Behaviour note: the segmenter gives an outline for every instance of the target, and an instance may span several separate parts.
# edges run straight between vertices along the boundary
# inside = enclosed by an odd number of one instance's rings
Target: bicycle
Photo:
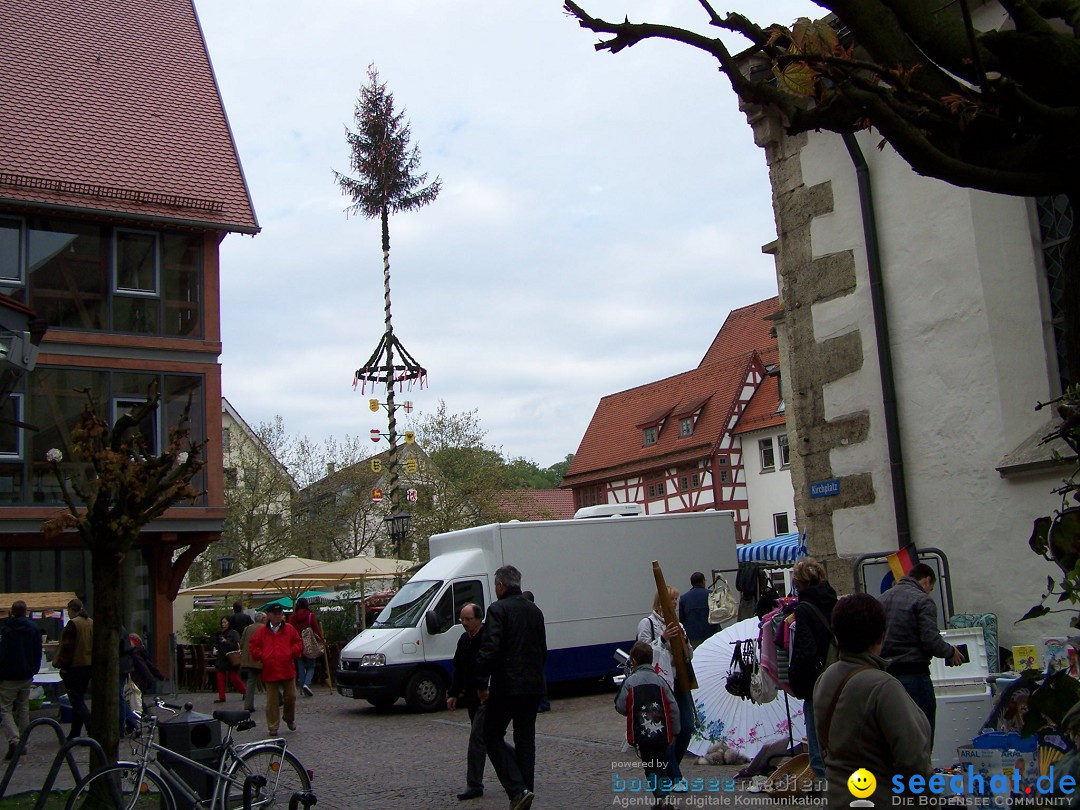
[[[154,740],[159,718],[144,707],[137,732],[131,735],[133,759],[97,768],[78,782],[67,801],[65,810],[88,810],[93,807],[121,810],[176,810],[178,794],[185,806],[194,810],[236,810],[296,807],[298,801],[307,807],[316,802],[311,789],[311,775],[295,755],[289,752],[284,738],[268,738],[249,743],[233,743],[233,732],[254,728],[249,711],[215,711],[212,716],[227,727],[224,739],[215,749],[216,769],[164,747]],[[214,780],[208,798],[203,796],[176,771],[177,764]],[[153,706],[176,714],[182,709],[157,698]],[[192,704],[188,703],[183,708],[190,711]]]

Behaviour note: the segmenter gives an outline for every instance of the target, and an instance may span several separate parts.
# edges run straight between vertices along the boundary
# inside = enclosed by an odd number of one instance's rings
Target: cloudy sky
[[[453,414],[476,409],[490,445],[548,466],[575,451],[600,397],[696,367],[729,310],[776,294],[775,269],[760,247],[775,238],[765,161],[725,79],[705,55],[667,43],[644,43],[616,56],[593,51],[596,38],[563,13],[559,0],[436,0],[321,0],[308,4],[275,0],[195,0],[262,231],[257,237],[228,236],[221,251],[224,394],[252,425],[282,415],[287,431],[320,441],[385,426],[385,416],[373,414],[351,380],[383,335],[381,250],[377,222],[348,216],[331,172],[350,168],[344,133],[371,62],[409,118],[425,171],[441,179],[443,192],[431,206],[390,219],[394,332],[429,373],[429,387],[405,393],[419,412],[433,412],[442,399]],[[587,0],[582,5],[595,16],[708,27],[696,0]],[[744,11],[758,22],[789,22],[815,8],[806,0],[717,0],[717,9]]]

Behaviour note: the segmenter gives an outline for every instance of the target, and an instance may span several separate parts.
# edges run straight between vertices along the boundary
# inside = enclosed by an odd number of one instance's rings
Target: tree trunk
[[[94,602],[93,627],[93,674],[91,684],[91,710],[90,735],[99,742],[109,762],[116,762],[119,743],[119,630],[122,623],[122,554],[110,547],[91,549]]]

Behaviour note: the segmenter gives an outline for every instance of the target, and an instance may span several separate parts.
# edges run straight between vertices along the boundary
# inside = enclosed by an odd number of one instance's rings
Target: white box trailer
[[[546,674],[549,683],[605,677],[615,673],[614,649],[632,644],[639,620],[650,611],[655,588],[651,562],[658,560],[669,585],[685,591],[692,572],[737,569],[734,523],[730,512],[704,512],[493,524],[432,536],[429,541],[430,560],[405,584],[372,625],[343,648],[335,679],[341,695],[365,699],[377,706],[391,705],[401,696],[416,710],[431,711],[442,707],[452,672],[452,660],[461,629],[456,619],[461,606],[471,601],[485,607],[494,600],[494,570],[505,564],[515,565],[522,573],[522,588],[532,592],[545,617],[549,653]]]

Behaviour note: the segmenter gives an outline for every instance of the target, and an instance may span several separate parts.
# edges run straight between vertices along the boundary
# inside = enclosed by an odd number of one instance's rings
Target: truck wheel
[[[433,670],[422,670],[412,675],[406,684],[405,693],[405,700],[410,709],[420,712],[433,712],[445,706],[445,685],[442,677]]]

